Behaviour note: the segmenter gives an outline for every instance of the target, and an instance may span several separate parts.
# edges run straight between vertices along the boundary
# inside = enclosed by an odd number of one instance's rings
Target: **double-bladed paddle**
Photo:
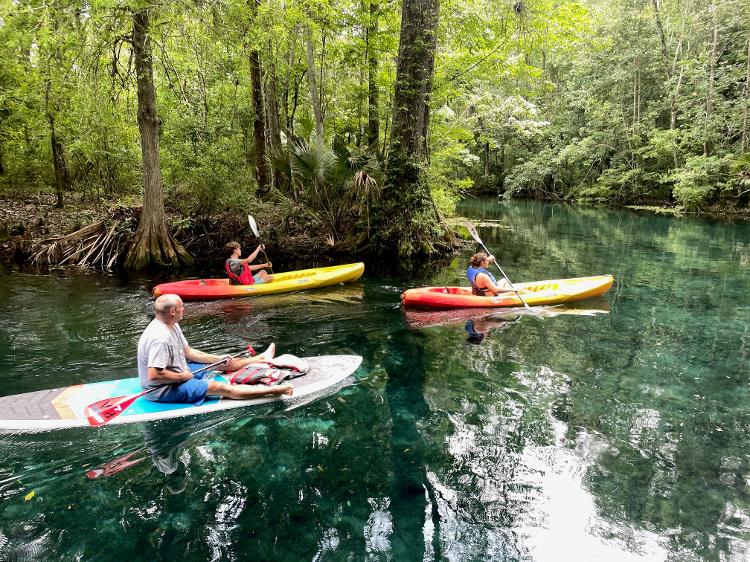
[[[141,397],[164,387],[159,386],[134,394],[104,399],[93,403],[87,406],[84,410],[89,425],[96,427],[106,424],[119,415],[126,409],[136,400]],[[195,374],[205,371],[228,361],[229,359],[225,358],[221,360],[203,367],[192,372]],[[246,349],[230,356],[231,359],[247,353],[255,355],[254,350],[249,344]]]
[[[484,244],[479,235],[475,227],[471,222],[467,221],[466,226],[470,234],[474,240],[480,244],[488,255],[492,255]],[[513,284],[500,266],[495,259],[494,262],[498,269],[505,279],[510,285],[512,290],[518,297],[521,301],[525,307],[531,310],[531,308],[516,289]]]
[[[255,219],[250,215],[248,215],[248,221],[251,229],[256,238],[260,241],[260,236],[258,228]],[[273,273],[272,266],[264,249],[261,243],[261,250],[267,263],[269,264],[269,270]]]

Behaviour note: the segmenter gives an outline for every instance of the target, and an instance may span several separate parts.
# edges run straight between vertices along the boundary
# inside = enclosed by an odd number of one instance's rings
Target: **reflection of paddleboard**
[[[89,426],[83,410],[89,405],[103,399],[138,393],[141,389],[138,378],[129,378],[33,392],[0,398],[0,430],[34,431]],[[146,421],[192,415],[221,410],[259,405],[281,400],[293,401],[334,386],[353,373],[361,365],[362,357],[354,355],[331,355],[306,358],[311,367],[310,372],[291,381],[294,387],[293,396],[265,396],[247,400],[236,400],[214,397],[207,399],[202,405],[155,403],[141,397],[107,425]],[[214,380],[227,382],[220,374]]]

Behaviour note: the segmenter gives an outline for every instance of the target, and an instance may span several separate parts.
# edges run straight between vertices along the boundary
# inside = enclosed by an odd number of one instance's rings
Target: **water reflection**
[[[522,317],[518,315],[511,318],[499,318],[491,316],[482,317],[474,319],[467,320],[463,327],[467,333],[467,342],[477,345],[482,343],[491,330],[502,330],[508,328]]]
[[[564,305],[527,308],[523,307],[489,310],[485,308],[445,310],[420,310],[402,309],[406,324],[413,329],[421,329],[439,326],[456,325],[463,323],[467,342],[476,345],[482,344],[491,332],[506,330],[523,319],[543,319],[566,315],[581,316],[594,316],[602,314],[608,314],[610,310],[609,302],[603,298],[599,298],[572,305]]]
[[[173,422],[162,422],[154,424],[145,424],[140,427],[146,445],[118,456],[104,463],[100,466],[86,471],[86,477],[91,480],[102,478],[110,478],[139,464],[146,459],[151,460],[156,469],[164,475],[165,487],[171,494],[178,494],[184,490],[188,480],[188,471],[185,464],[180,459],[180,453],[185,447],[190,437],[198,432],[189,426],[179,425],[176,429]]]
[[[145,443],[152,462],[158,471],[164,475],[166,489],[172,494],[178,494],[185,490],[189,476],[185,463],[180,460],[180,452],[184,449],[186,442],[191,434],[189,428],[182,427],[175,431],[163,426],[154,426],[144,425],[143,430]]]
[[[576,308],[538,308],[541,318],[523,309],[401,313],[397,299],[407,283],[373,277],[362,280],[362,293],[336,301],[336,288],[269,299],[189,304],[184,327],[197,348],[220,351],[250,342],[276,342],[280,349],[300,355],[355,352],[366,358],[354,384],[291,415],[212,415],[227,425],[176,444],[177,476],[185,470],[185,491],[173,495],[165,485],[168,477],[155,467],[140,426],[114,426],[95,431],[80,429],[33,436],[0,436],[0,533],[9,538],[0,559],[141,559],[148,556],[184,560],[479,560],[516,561],[747,560],[750,555],[750,388],[749,225],[517,202],[505,206],[491,200],[469,202],[464,213],[489,220],[481,233],[513,280],[546,279],[614,272],[617,283],[604,299],[581,301]],[[20,276],[0,285],[0,360],[9,393],[134,375],[134,346],[148,318],[146,283],[124,288],[106,279]],[[465,285],[465,264],[472,247],[424,285]],[[87,479],[83,472],[131,452],[125,462],[143,458],[108,478]],[[466,321],[490,325],[481,345],[467,344]]]

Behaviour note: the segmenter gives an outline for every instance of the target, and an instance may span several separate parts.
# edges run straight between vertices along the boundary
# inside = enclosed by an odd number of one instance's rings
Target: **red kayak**
[[[612,274],[599,276],[540,281],[514,284],[515,288],[529,306],[538,305],[552,305],[580,300],[601,295],[607,292],[613,284]],[[473,296],[471,287],[424,287],[406,290],[401,296],[403,307],[445,308],[506,307],[523,306],[521,299],[512,291],[494,296]]]

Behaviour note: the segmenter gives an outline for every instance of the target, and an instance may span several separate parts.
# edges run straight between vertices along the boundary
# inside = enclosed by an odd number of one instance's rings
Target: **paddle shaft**
[[[494,262],[500,272],[507,282],[510,284],[511,288],[521,301],[525,307],[531,309],[531,308],[516,289],[511,281],[500,266],[495,259]],[[479,242],[482,247],[488,255],[492,255],[487,248],[479,236],[476,230],[473,226],[470,232],[473,236],[477,242]]]
[[[191,372],[194,375],[202,372],[219,365],[227,361],[225,358],[221,360],[213,363]],[[144,395],[157,390],[163,387],[165,385],[161,385],[143,391],[134,396],[139,397]],[[235,358],[242,354],[247,353],[249,350],[244,350],[238,353],[231,356],[231,358]]]
[[[272,266],[264,249],[262,243],[261,246],[261,250],[263,254],[265,260],[269,265],[269,270],[270,270],[272,274],[273,272]]]

